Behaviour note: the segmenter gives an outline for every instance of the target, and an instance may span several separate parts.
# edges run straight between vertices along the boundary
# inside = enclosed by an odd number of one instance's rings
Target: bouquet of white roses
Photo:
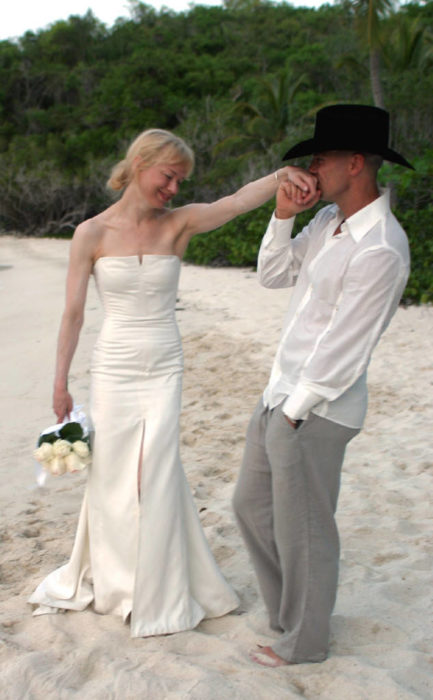
[[[34,458],[38,461],[45,471],[55,475],[61,475],[67,472],[75,472],[83,470],[91,461],[89,428],[87,419],[80,407],[74,407],[69,421],[52,426],[41,433],[38,440],[37,447],[34,451]],[[41,484],[46,480],[39,475],[36,480]]]

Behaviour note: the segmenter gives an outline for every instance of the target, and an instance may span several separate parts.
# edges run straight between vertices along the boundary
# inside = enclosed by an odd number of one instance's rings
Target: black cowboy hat
[[[389,115],[387,111],[376,107],[364,105],[339,104],[322,108],[317,112],[314,135],[312,139],[305,140],[294,146],[284,155],[283,160],[334,150],[346,150],[362,152],[378,155],[391,162],[396,163],[408,168],[414,169],[412,165],[402,156],[388,147],[389,129]]]

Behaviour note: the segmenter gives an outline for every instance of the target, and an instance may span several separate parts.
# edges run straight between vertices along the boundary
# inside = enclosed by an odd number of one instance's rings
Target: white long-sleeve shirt
[[[294,218],[285,220],[271,218],[259,252],[258,274],[261,284],[270,288],[294,286],[269,382],[264,393],[264,404],[272,408],[285,399],[282,411],[293,420],[307,418],[309,411],[346,426],[356,428],[362,427],[367,408],[366,370],[373,350],[396,310],[408,278],[410,262],[407,236],[390,210],[388,193],[385,189],[378,198],[345,221],[341,212],[335,204],[324,207],[295,238],[291,240]],[[341,234],[333,234],[341,222]]]

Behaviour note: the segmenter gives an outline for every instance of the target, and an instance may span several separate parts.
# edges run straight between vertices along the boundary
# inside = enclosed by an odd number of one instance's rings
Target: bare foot
[[[276,667],[286,665],[290,663],[280,657],[274,652],[270,646],[265,646],[257,645],[259,650],[253,650],[249,652],[249,656],[254,662],[264,666],[271,667]]]

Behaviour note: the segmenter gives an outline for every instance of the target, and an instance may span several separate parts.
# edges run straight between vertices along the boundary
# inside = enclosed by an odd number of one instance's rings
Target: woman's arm
[[[84,308],[86,297],[89,277],[93,266],[93,254],[92,237],[89,233],[87,221],[77,228],[71,243],[69,263],[67,278],[65,307],[62,317],[58,339],[53,398],[53,409],[60,423],[69,415],[73,406],[72,396],[68,393],[68,376],[70,367],[78,341],[84,317]]]
[[[306,203],[316,193],[316,178],[307,171],[287,165],[271,174],[249,183],[233,194],[222,198],[210,204],[193,204],[182,207],[173,212],[179,223],[181,231],[181,237],[186,244],[192,236],[215,229],[239,215],[247,212],[258,207],[270,199],[276,192],[280,183],[288,179],[297,187],[302,198]]]

